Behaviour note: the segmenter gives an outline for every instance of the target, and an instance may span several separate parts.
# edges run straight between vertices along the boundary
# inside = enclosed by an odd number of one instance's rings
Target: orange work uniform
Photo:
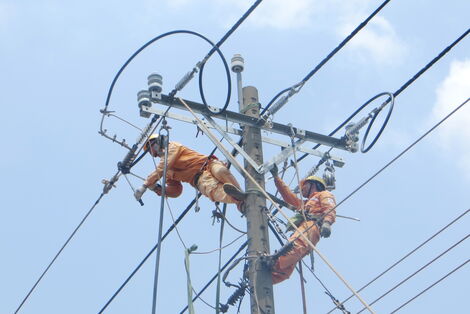
[[[185,182],[195,187],[204,195],[215,202],[233,203],[238,204],[239,202],[224,192],[223,187],[224,183],[231,182],[235,180],[228,170],[225,165],[214,156],[210,157],[199,153],[177,142],[169,142],[168,149],[168,156],[166,186],[166,195],[169,197],[178,197],[182,192],[183,188],[181,182]],[[164,158],[162,157],[156,169],[147,178],[144,185],[152,188],[163,175],[164,165]]]
[[[300,233],[296,230],[288,241],[293,242],[294,246],[286,255],[280,257],[276,262],[272,271],[272,278],[273,284],[281,282],[289,278],[293,271],[297,262],[298,262],[313,249],[306,243],[302,237],[299,237]],[[331,192],[326,191],[314,192],[303,202],[305,212],[316,216],[320,216],[327,213],[322,221],[334,224],[336,215],[335,210],[331,210],[336,206],[335,198]],[[275,177],[275,185],[285,201],[293,206],[300,212],[302,208],[302,202],[279,177]],[[301,223],[298,228],[315,246],[320,238],[320,231],[318,226],[315,221],[307,220]]]

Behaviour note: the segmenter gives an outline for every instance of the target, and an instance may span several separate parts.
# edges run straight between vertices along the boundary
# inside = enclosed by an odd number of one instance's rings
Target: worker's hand
[[[272,168],[271,167],[270,171],[273,177],[278,177],[278,168],[276,164],[274,164]]]
[[[328,222],[324,222],[321,227],[320,233],[322,237],[328,238],[331,234],[331,224]]]
[[[160,184],[156,184],[152,190],[158,195],[161,196],[162,192],[162,186]]]
[[[143,185],[142,186],[135,190],[134,195],[137,201],[141,200],[142,195],[146,192],[147,188],[147,186]]]

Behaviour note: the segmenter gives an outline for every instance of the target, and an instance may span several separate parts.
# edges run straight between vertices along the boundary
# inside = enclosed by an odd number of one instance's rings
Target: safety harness
[[[299,211],[291,218],[288,220],[291,222],[296,226],[299,227],[305,220],[310,221],[314,221],[318,228],[322,228],[321,227],[323,223],[323,219],[324,218],[319,215],[312,214],[310,213],[306,210],[302,211]],[[294,229],[291,224],[288,224],[286,231],[294,231]]]

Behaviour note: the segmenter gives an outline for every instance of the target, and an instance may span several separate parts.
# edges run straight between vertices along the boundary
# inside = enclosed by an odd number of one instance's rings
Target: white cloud
[[[444,152],[457,161],[458,166],[462,168],[468,179],[470,179],[470,146],[467,144],[470,143],[470,103],[468,103],[454,114],[439,127],[437,134],[438,145],[444,150]],[[437,100],[432,112],[432,120],[436,121],[440,120],[447,115],[459,105],[470,97],[470,59],[462,61],[455,61],[451,64],[449,73],[445,80],[441,83],[436,92]]]
[[[293,1],[277,0],[271,0],[261,4],[253,14],[253,18],[250,20],[252,24],[265,27],[271,27],[277,29],[292,29],[310,26],[312,22],[312,17],[314,12],[316,1],[314,0],[297,0]]]
[[[350,48],[355,50],[364,60],[369,60],[372,58],[376,63],[385,64],[395,64],[401,61],[407,50],[403,42],[398,37],[392,25],[384,18],[380,16],[375,16],[368,24],[368,25],[359,32],[349,43]],[[351,16],[337,29],[341,37],[345,37],[350,34],[353,29],[358,26],[357,18]]]

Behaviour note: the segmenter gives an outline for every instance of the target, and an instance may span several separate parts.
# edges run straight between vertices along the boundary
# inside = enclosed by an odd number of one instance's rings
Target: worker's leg
[[[212,160],[209,165],[210,171],[214,177],[216,179],[223,184],[225,183],[229,183],[241,190],[241,188],[239,184],[236,179],[230,171],[225,165],[224,163],[223,163],[218,160]]]
[[[200,176],[198,182],[198,190],[204,195],[210,199],[215,202],[232,203],[238,204],[239,202],[232,197],[225,193],[223,188],[223,184],[213,176],[211,172],[206,169]]]
[[[303,238],[299,237],[300,232],[296,231],[290,238],[289,241],[294,243],[293,249],[289,251],[286,255],[280,257],[277,261],[273,268],[272,272],[272,276],[273,284],[281,282],[289,278],[295,268],[295,265],[306,255],[312,250],[310,246],[305,242]],[[313,221],[308,221],[303,223],[299,226],[299,230],[315,245],[318,243],[319,237],[319,232],[317,227]]]

